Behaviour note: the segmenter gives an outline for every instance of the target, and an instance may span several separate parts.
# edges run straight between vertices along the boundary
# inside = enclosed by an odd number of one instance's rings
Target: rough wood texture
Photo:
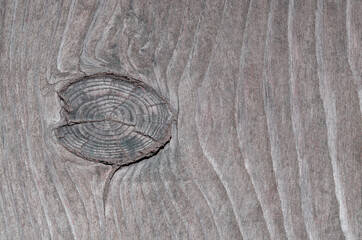
[[[362,239],[361,174],[362,118],[362,3],[358,0],[250,0],[130,1],[76,0],[70,1],[2,0],[0,7],[0,239],[317,239]],[[177,125],[173,125],[171,141],[153,157],[122,168],[112,178],[107,199],[104,203],[103,192],[112,167],[84,160],[66,150],[56,139],[52,129],[63,119],[60,113],[62,105],[57,93],[76,78],[102,72],[110,72],[140,79],[166,98],[178,114]]]

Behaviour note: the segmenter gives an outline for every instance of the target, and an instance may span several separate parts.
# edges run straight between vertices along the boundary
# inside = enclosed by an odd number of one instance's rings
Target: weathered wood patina
[[[362,128],[362,4],[359,0],[107,0],[0,0],[0,239],[78,239],[221,239],[362,240],[361,208],[362,175],[361,164]]]

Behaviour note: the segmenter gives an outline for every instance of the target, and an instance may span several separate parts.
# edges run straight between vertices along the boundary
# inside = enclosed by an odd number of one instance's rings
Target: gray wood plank
[[[361,171],[362,121],[362,67],[362,4],[359,0],[336,1],[257,0],[143,1],[106,1],[2,0],[0,7],[0,239],[319,239],[362,239]],[[72,153],[60,144],[53,130],[62,122],[62,101],[57,94],[75,79],[105,72],[128,76],[142,81],[166,99],[177,116],[177,122],[172,125],[171,140],[155,154],[140,161],[120,168],[108,182],[115,169],[108,165],[86,160]],[[154,114],[164,114],[162,108],[150,111],[149,118],[158,119]],[[109,185],[108,197],[104,199],[104,190]]]

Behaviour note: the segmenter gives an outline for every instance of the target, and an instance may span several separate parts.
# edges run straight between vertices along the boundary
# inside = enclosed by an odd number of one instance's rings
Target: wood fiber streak
[[[362,5],[360,0],[305,0],[227,0],[170,1],[112,0],[106,1],[64,0],[2,0],[0,7],[0,240],[19,239],[273,239],[362,240],[362,172],[361,168],[362,124]],[[90,151],[75,155],[60,144],[54,131],[67,116],[73,127],[85,121],[91,124],[104,119],[75,117],[60,110],[67,105],[58,96],[73,80],[104,73],[139,79],[165,99],[177,117],[177,124],[169,125],[170,131],[157,147],[165,146],[152,156],[142,155],[124,161],[120,158],[104,158],[102,162],[84,160],[80,156],[99,161],[99,156],[90,156]],[[122,167],[117,171],[111,165],[120,166],[146,156],[144,160]],[[109,149],[116,152],[115,147],[106,144]],[[98,107],[108,108],[102,102]],[[164,145],[171,135],[171,141]]]

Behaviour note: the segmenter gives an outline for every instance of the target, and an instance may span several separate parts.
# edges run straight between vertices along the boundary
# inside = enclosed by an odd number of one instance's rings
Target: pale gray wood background
[[[361,187],[362,27],[362,2],[358,0],[304,0],[191,0],[187,1],[99,0],[1,0],[0,8],[0,239],[317,239],[361,239]],[[129,75],[144,81],[168,99],[178,114],[177,126],[173,127],[171,142],[155,156],[119,170],[112,179],[105,213],[102,200],[103,187],[111,167],[88,162],[70,153],[57,143],[51,130],[60,118],[61,101],[55,93],[72,79],[98,72],[111,72]]]

